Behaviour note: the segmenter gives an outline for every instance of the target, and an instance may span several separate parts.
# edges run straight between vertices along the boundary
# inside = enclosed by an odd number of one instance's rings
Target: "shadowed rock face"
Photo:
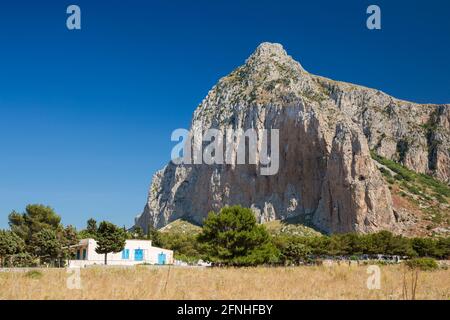
[[[219,211],[223,206],[238,204],[252,208],[260,222],[277,219],[296,218],[313,224],[324,232],[372,232],[384,229],[396,232],[400,229],[394,217],[390,192],[370,155],[370,148],[385,157],[401,162],[416,171],[432,174],[444,181],[448,181],[450,176],[449,105],[420,105],[398,100],[379,91],[311,75],[289,56],[279,44],[262,43],[243,65],[219,81],[195,111],[191,129],[280,129],[280,158],[278,174],[270,176],[262,176],[258,165],[176,165],[171,163],[154,175],[145,210],[134,222],[146,231],[149,225],[160,227],[183,216],[200,224],[210,210]]]

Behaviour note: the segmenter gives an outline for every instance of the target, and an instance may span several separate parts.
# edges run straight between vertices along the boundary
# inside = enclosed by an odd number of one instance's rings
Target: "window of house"
[[[143,261],[143,249],[135,249],[135,261]]]
[[[129,249],[124,249],[122,252],[122,259],[129,259]]]

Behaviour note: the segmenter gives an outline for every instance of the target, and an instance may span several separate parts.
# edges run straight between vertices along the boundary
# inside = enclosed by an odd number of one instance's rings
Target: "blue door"
[[[85,259],[86,261],[87,256],[87,252],[86,249],[83,249],[82,256],[84,261]]]
[[[135,249],[135,261],[143,261],[143,250],[141,249]]]
[[[158,264],[162,265],[166,264],[166,255],[164,253],[160,253],[159,255],[158,253]]]

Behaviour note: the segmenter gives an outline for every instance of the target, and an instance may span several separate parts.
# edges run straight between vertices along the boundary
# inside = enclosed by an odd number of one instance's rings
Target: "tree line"
[[[104,254],[106,265],[108,253],[123,251],[126,239],[134,237],[125,228],[121,228],[107,221],[102,221],[97,228],[97,222],[93,219],[88,220],[86,228],[78,232],[75,227],[69,225],[64,227],[61,222],[61,218],[51,207],[38,204],[26,206],[25,212],[21,213],[14,211],[8,215],[10,230],[0,230],[0,266],[7,267],[52,266],[63,267],[68,259],[75,257],[76,246],[82,238],[94,238],[98,245],[96,249],[97,253]]]
[[[343,257],[350,259],[357,259],[364,255],[371,256],[381,255],[398,256],[409,258],[428,257],[438,259],[450,259],[450,237],[434,238],[410,238],[399,235],[395,235],[388,231],[382,231],[371,234],[359,234],[353,233],[315,236],[270,235],[264,225],[258,224],[251,209],[235,206],[223,208],[219,213],[211,212],[205,220],[200,235],[195,235],[162,233],[156,230],[152,229],[147,237],[162,246],[175,251],[175,258],[189,262],[197,261],[199,259],[210,261],[218,265],[239,266],[251,266],[263,264],[282,265],[298,265],[316,259]]]
[[[72,225],[64,227],[61,223],[61,218],[51,207],[40,205],[28,205],[24,213],[12,212],[9,216],[10,230],[0,230],[0,262],[2,266],[13,266],[18,267],[40,265],[64,266],[67,259],[74,258],[74,247],[81,239],[92,238],[97,241],[97,253],[104,255],[106,265],[108,253],[123,251],[126,239],[145,239],[152,240],[152,245],[173,250],[176,259],[188,262],[195,262],[201,259],[212,262],[217,265],[234,266],[251,266],[264,264],[279,265],[297,265],[316,259],[327,257],[336,257],[357,258],[363,255],[394,255],[411,258],[418,257],[429,257],[439,259],[450,259],[450,237],[434,238],[408,238],[385,231],[364,235],[354,233],[316,236],[270,235],[264,225],[258,224],[252,210],[238,206],[224,207],[219,213],[211,212],[204,221],[201,232],[197,235],[180,233],[164,233],[150,227],[146,235],[139,226],[130,231],[106,221],[101,222],[98,226],[94,219],[89,219],[85,229],[78,232]]]

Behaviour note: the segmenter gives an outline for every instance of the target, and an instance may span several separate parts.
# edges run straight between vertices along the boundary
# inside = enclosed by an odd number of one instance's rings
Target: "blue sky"
[[[23,211],[27,203],[41,203],[51,205],[63,217],[63,223],[83,227],[87,219],[108,220],[120,225],[132,225],[134,216],[143,210],[152,174],[170,160],[170,133],[177,128],[187,128],[194,110],[217,80],[244,62],[261,41],[278,42],[310,72],[332,78],[377,88],[397,97],[418,102],[450,103],[450,3],[444,0],[414,1],[330,1],[241,1],[221,0],[169,1],[165,0],[91,1],[80,0],[64,1],[28,1],[17,0],[0,3],[0,228],[7,227],[7,216],[11,210]],[[69,31],[66,27],[66,7],[71,4],[80,5],[82,13],[82,31]],[[371,31],[366,28],[366,7],[371,4],[380,5],[382,14],[382,30]]]

